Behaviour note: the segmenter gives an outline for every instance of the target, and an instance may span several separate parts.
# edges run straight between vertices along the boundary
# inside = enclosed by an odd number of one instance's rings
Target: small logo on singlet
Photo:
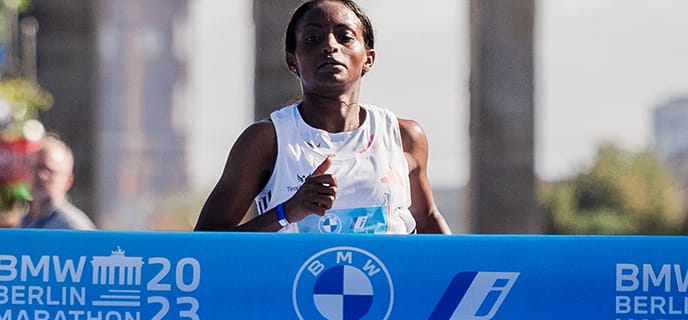
[[[287,192],[292,193],[298,191],[301,186],[309,176],[308,174],[296,174],[296,178],[299,184],[300,185],[294,186],[286,186],[286,188]]]
[[[311,141],[307,141],[306,144],[312,149],[316,149],[321,147],[321,144],[319,143],[315,143]]]
[[[271,191],[268,191],[267,193],[260,196],[256,199],[257,211],[262,214],[263,213],[267,211],[269,202],[270,202],[271,198]]]
[[[394,184],[402,186],[404,186],[404,180],[402,175],[399,170],[396,166],[392,166],[388,172],[381,178],[380,179],[381,182],[387,184],[387,183]]]
[[[320,218],[319,223],[319,229],[321,233],[341,233],[342,229],[342,222],[338,215],[332,214],[326,214]]]
[[[363,230],[364,230],[368,217],[366,216],[360,216],[355,218],[353,229],[354,232],[360,232]]]

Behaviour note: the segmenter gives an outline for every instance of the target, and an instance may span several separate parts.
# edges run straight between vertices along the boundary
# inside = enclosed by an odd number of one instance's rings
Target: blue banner
[[[688,237],[639,236],[411,235],[397,236],[252,233],[71,231],[21,230],[0,230],[0,319],[339,319],[620,319],[688,319]]]

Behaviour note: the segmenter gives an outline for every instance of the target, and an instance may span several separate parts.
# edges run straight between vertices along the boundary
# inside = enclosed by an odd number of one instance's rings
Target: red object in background
[[[17,139],[8,141],[0,139],[0,184],[6,184],[20,182],[24,181],[27,178],[31,168],[31,155],[37,151],[39,147],[39,142],[35,141],[30,141],[23,139]]]

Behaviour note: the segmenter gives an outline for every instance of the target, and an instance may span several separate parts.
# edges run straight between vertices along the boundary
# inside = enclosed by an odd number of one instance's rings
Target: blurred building
[[[684,203],[688,203],[688,96],[672,99],[657,106],[654,112],[654,134],[655,148],[658,153],[669,165],[673,172],[674,176],[678,178],[684,193]]]
[[[654,120],[654,125],[655,147],[660,154],[668,159],[672,159],[684,157],[688,156],[688,97],[681,97],[661,104],[655,109]]]
[[[39,82],[54,95],[55,105],[45,116],[48,129],[56,131],[74,148],[77,168],[75,185],[71,194],[77,205],[82,206],[92,215],[100,227],[111,229],[146,229],[158,203],[171,195],[185,193],[188,188],[185,112],[186,108],[187,60],[184,48],[188,13],[188,0],[119,0],[115,1],[69,0],[34,0],[30,14],[35,16],[39,24],[38,49]]]
[[[120,0],[116,1],[101,1],[98,22],[98,37],[100,57],[100,93],[99,136],[98,201],[101,224],[107,227],[140,229],[148,227],[150,218],[160,200],[175,194],[184,194],[188,188],[185,139],[187,129],[185,125],[186,95],[186,43],[188,7],[187,0]]]

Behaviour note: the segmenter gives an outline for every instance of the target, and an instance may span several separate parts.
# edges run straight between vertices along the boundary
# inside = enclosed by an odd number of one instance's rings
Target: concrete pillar
[[[534,133],[533,68],[534,0],[470,0],[471,73],[470,80],[471,107],[470,125],[471,173],[469,189],[469,208],[471,220],[471,231],[478,233],[540,233],[543,229],[541,214],[537,211],[534,168]]]
[[[95,208],[93,193],[95,186],[94,176],[96,155],[95,149],[96,127],[97,76],[96,65],[96,30],[95,25],[96,5],[94,0],[32,0],[30,15],[35,17],[38,25],[37,42],[37,60],[38,82],[54,96],[54,104],[51,110],[42,114],[40,118],[48,130],[57,132],[73,150],[75,158],[75,182],[70,194],[71,200],[88,214],[93,216]]]
[[[253,14],[255,26],[255,67],[254,90],[255,104],[254,115],[256,120],[266,118],[270,112],[284,105],[295,101],[300,98],[300,85],[298,79],[286,68],[284,48],[285,31],[292,11],[302,2],[298,0],[254,0]]]

